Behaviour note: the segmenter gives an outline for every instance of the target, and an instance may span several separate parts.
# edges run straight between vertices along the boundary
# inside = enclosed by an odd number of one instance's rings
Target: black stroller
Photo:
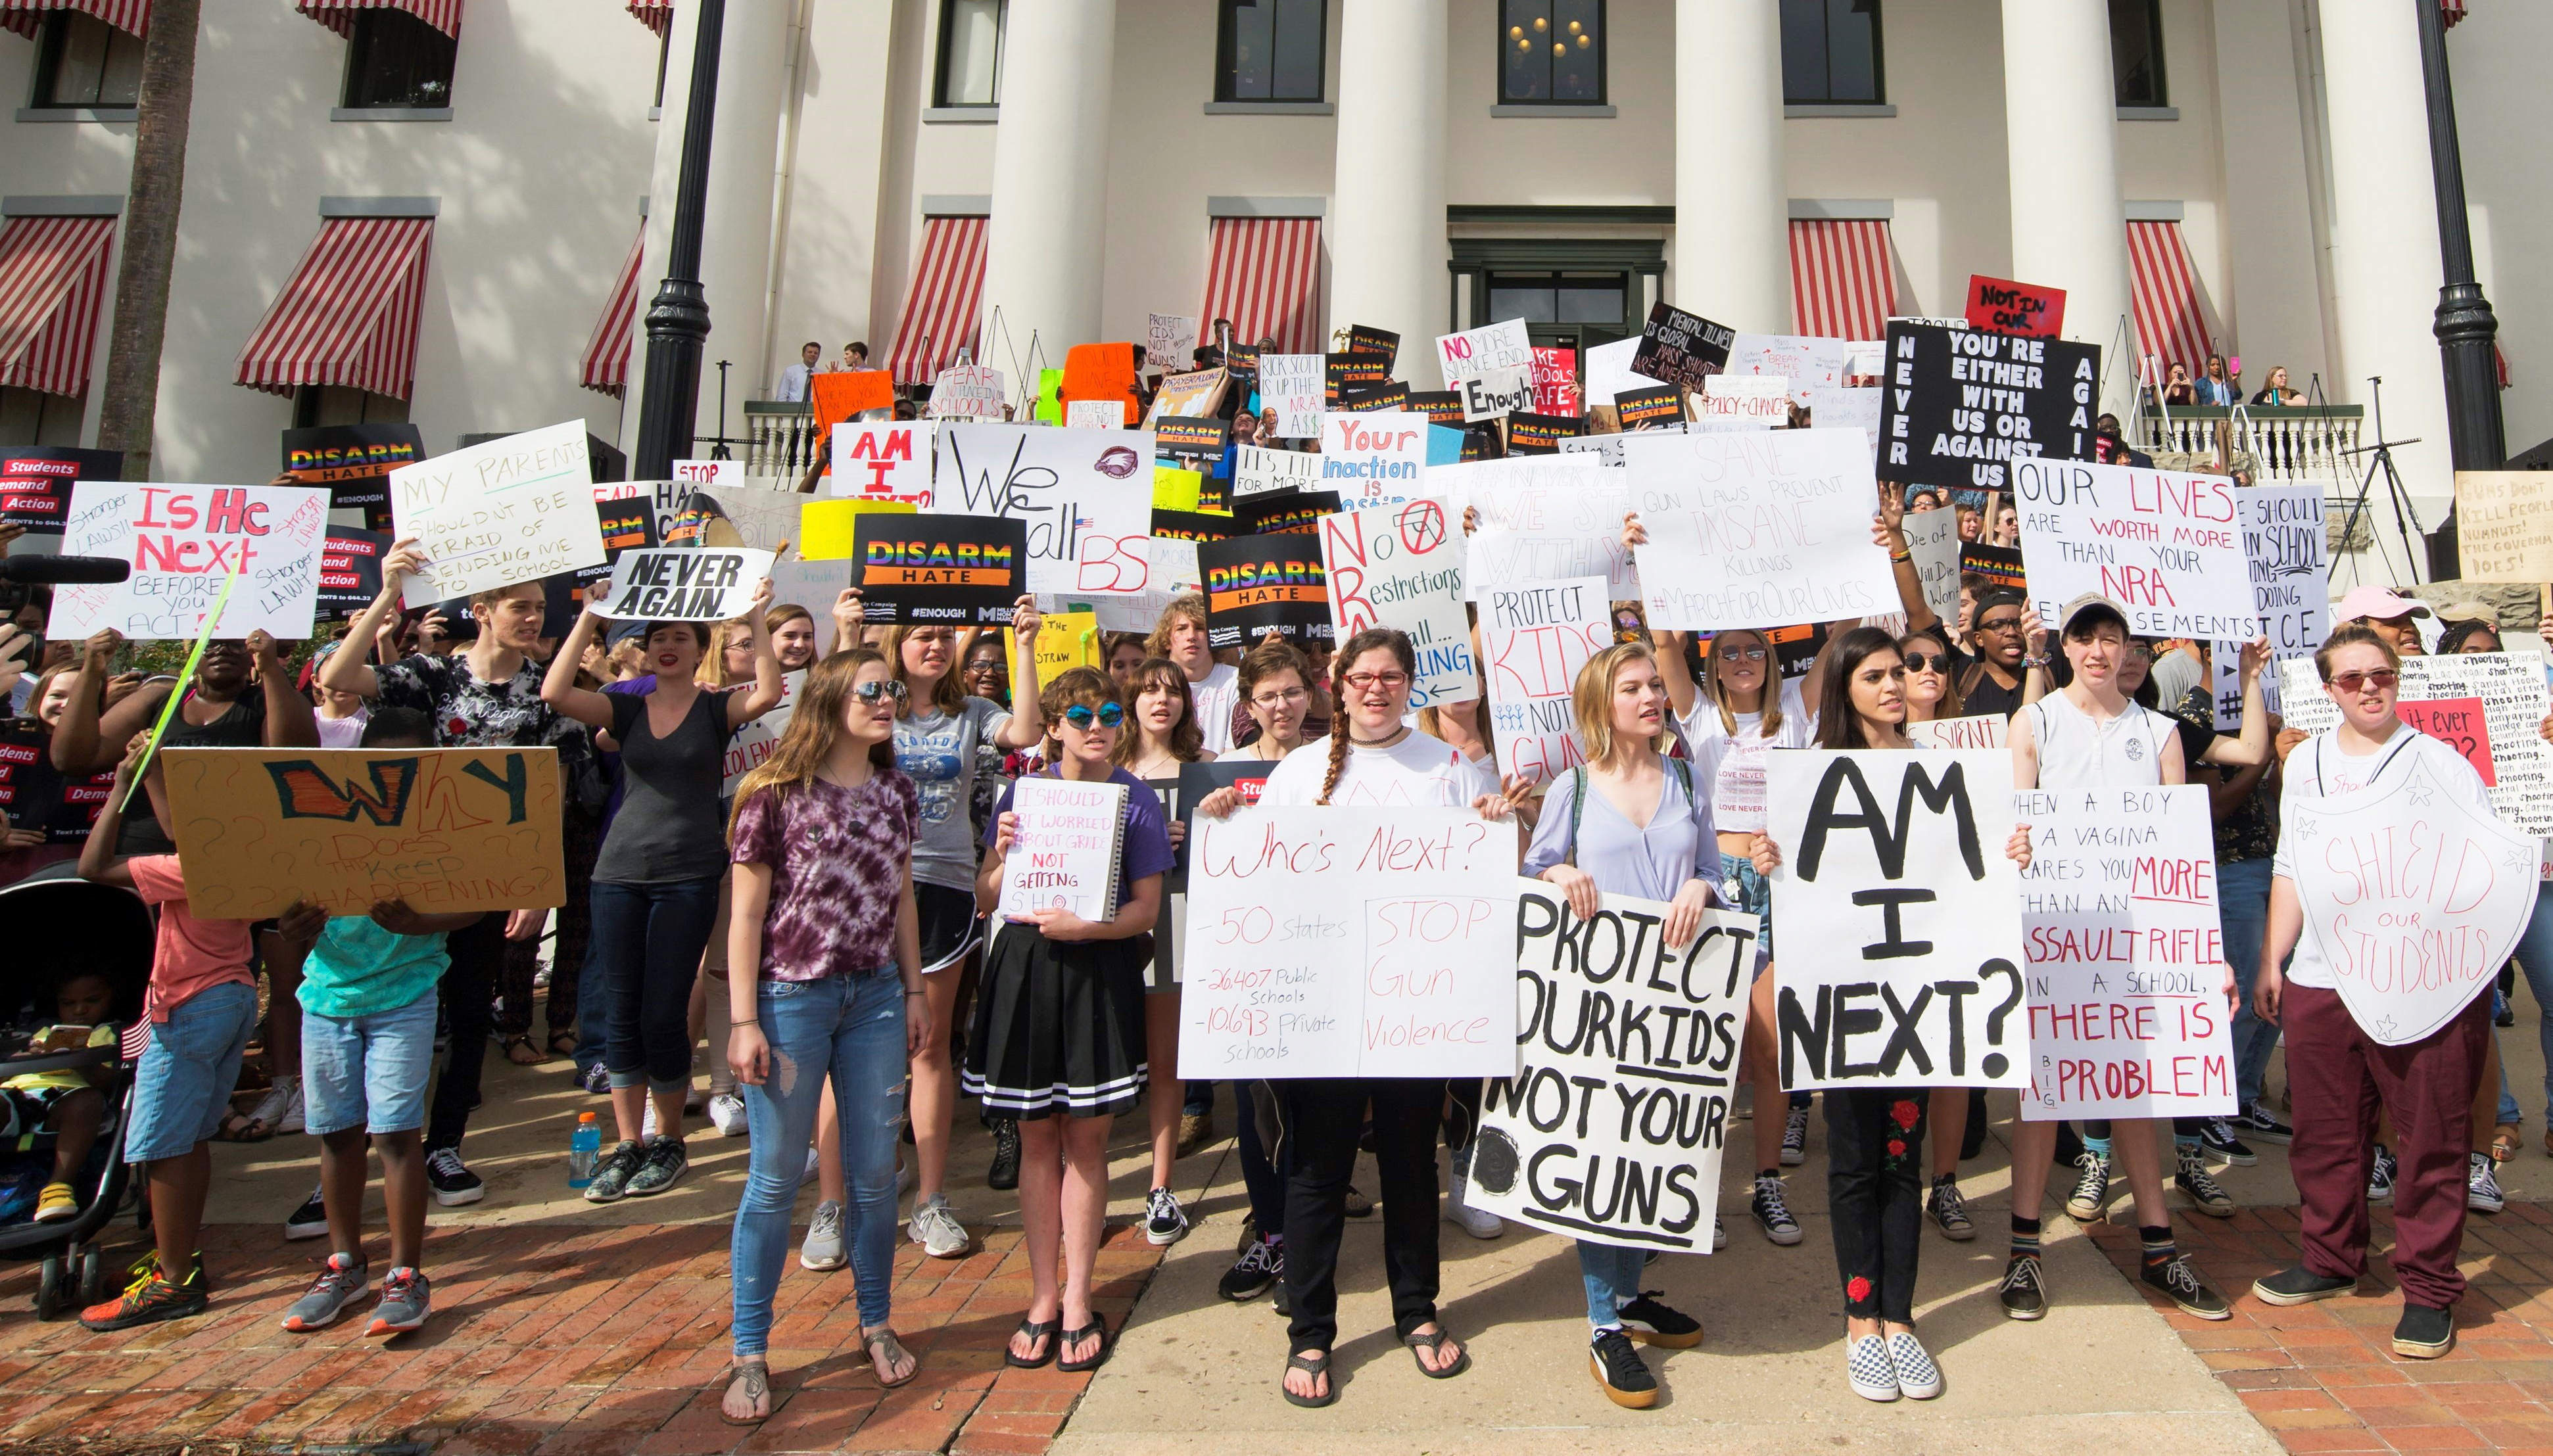
[[[90,883],[55,870],[0,888],[0,934],[5,934],[9,950],[0,966],[0,1058],[25,1049],[34,1031],[55,1020],[54,990],[62,978],[75,972],[103,974],[115,990],[112,1015],[118,1027],[131,1026],[141,1017],[154,953],[155,928],[146,905],[130,891]],[[122,1156],[124,1130],[129,1121],[133,1066],[114,1044],[0,1062],[0,1078],[44,1070],[111,1068],[121,1079],[97,1140],[103,1163],[93,1192],[70,1219],[0,1225],[0,1257],[43,1259],[35,1308],[43,1320],[103,1299],[109,1275],[97,1239],[124,1199],[131,1174]],[[49,1133],[12,1140],[13,1149],[50,1152]]]

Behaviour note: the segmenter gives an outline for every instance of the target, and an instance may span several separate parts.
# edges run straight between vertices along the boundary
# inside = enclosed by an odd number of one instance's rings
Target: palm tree
[[[154,0],[145,44],[133,161],[99,426],[99,447],[122,450],[125,480],[152,479],[156,400],[179,220],[189,127],[200,0]]]

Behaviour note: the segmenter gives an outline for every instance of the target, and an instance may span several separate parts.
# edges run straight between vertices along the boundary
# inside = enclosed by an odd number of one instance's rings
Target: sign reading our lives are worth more
[[[235,639],[262,630],[286,641],[309,636],[315,614],[330,493],[319,487],[243,487],[79,481],[73,486],[61,543],[65,554],[118,558],[133,565],[129,578],[113,584],[66,584],[56,588],[47,633],[56,639],[77,640],[107,627],[135,640],[192,639],[236,571],[237,577],[213,633]],[[592,506],[580,504],[591,526]]]
[[[2057,622],[2064,603],[2086,593],[2109,597],[2127,611],[2133,635],[2244,641],[2261,634],[2238,489],[2229,478],[2071,461],[2014,460],[2012,473],[2029,593],[2043,622]]]

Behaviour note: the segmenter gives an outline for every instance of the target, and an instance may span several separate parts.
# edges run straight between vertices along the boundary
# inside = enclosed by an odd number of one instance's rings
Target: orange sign
[[[892,376],[884,369],[819,374],[811,378],[812,404],[818,424],[829,432],[832,425],[851,418],[862,410],[885,408],[891,410],[895,401]]]
[[[1125,342],[1073,345],[1066,354],[1059,394],[1060,400],[1122,401],[1125,407],[1125,423],[1130,427],[1138,417],[1137,377],[1137,350],[1135,344]]]

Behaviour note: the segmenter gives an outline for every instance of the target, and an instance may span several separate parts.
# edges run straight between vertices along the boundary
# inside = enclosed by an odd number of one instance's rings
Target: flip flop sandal
[[[553,1057],[562,1058],[572,1057],[578,1049],[579,1040],[573,1032],[558,1032],[551,1035],[547,1044],[550,1053]]]
[[[2503,1163],[2514,1160],[2522,1150],[2523,1140],[2521,1130],[2515,1125],[2503,1124],[2497,1128],[2489,1149],[2491,1156],[2496,1163]]]
[[[1110,1331],[1104,1318],[1094,1315],[1092,1324],[1076,1330],[1064,1330],[1056,1347],[1058,1354],[1062,1345],[1079,1343],[1095,1336],[1099,1342],[1096,1350],[1085,1360],[1079,1362],[1057,1358],[1055,1369],[1062,1373],[1082,1373],[1095,1370],[1105,1363],[1111,1351]]]
[[[1024,1319],[1014,1332],[1014,1338],[1024,1333],[1034,1341],[1045,1341],[1042,1352],[1033,1358],[1022,1358],[1005,1345],[1005,1362],[1010,1368],[1036,1369],[1045,1367],[1054,1360],[1056,1346],[1055,1336],[1060,1327],[1059,1319],[1041,1322]]]
[[[874,1374],[878,1359],[878,1348],[882,1345],[888,1347],[886,1363],[891,1366],[899,1355],[913,1363],[907,1373],[901,1380],[889,1380],[880,1375],[878,1382],[882,1389],[894,1389],[910,1383],[919,1376],[919,1361],[900,1342],[892,1329],[863,1337],[863,1343],[870,1356]]]
[[[1327,1351],[1305,1351],[1289,1354],[1285,1369],[1315,1376],[1330,1376],[1330,1365]],[[1326,1407],[1337,1400],[1337,1382],[1334,1376],[1329,1377],[1327,1392],[1313,1396],[1300,1396],[1280,1384],[1280,1392],[1289,1403],[1308,1408]],[[1322,1358],[1309,1358],[1316,1354]]]
[[[1441,1328],[1431,1334],[1412,1334],[1401,1337],[1401,1343],[1412,1349],[1413,1359],[1422,1375],[1435,1380],[1451,1379],[1465,1373],[1471,1365],[1468,1349],[1463,1349],[1451,1367],[1432,1370],[1418,1355],[1419,1349],[1424,1348],[1441,1357],[1441,1346],[1454,1340],[1449,1332]]]
[[[738,1382],[748,1382],[748,1394],[753,1394],[750,1383],[759,1378],[760,1390],[758,1394],[766,1400],[771,1396],[767,1366],[757,1363],[731,1365],[728,1386],[730,1393]],[[747,1426],[758,1425],[769,1418],[769,1412],[759,1416],[735,1417],[726,1414],[722,1403],[719,1414],[722,1421],[732,1426]]]
[[[215,1135],[215,1140],[230,1143],[261,1143],[272,1139],[277,1134],[265,1126],[262,1120],[248,1113],[234,1110],[224,1117]]]
[[[547,1056],[537,1049],[528,1035],[519,1034],[502,1038],[500,1044],[501,1053],[509,1064],[520,1066],[537,1065],[547,1060]],[[518,1050],[533,1053],[528,1061],[515,1055]]]

